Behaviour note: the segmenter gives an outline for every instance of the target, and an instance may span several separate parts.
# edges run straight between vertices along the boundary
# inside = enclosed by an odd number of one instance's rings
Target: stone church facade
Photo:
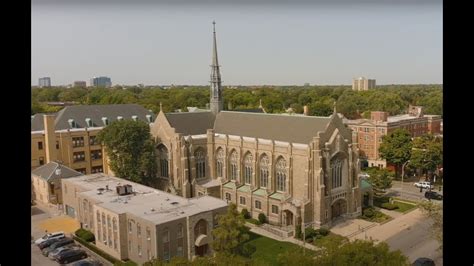
[[[338,217],[354,217],[361,214],[360,180],[358,176],[359,162],[357,145],[352,143],[352,134],[336,111],[329,117],[322,117],[223,111],[223,102],[220,72],[217,57],[215,29],[211,70],[210,103],[210,110],[185,113],[165,113],[160,111],[151,130],[152,134],[156,141],[158,168],[159,188],[188,198],[209,195],[227,200],[236,204],[239,210],[246,208],[255,219],[261,213],[265,214],[270,224],[293,228],[302,222],[309,224],[316,228],[323,226],[330,227],[333,220]]]

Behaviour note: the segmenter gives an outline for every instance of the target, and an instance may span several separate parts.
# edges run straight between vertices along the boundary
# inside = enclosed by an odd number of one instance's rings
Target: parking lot
[[[31,251],[31,265],[36,266],[56,266],[60,264],[43,255],[39,247],[32,242],[45,234],[45,229],[49,232],[64,231],[67,237],[71,237],[75,230],[79,229],[79,224],[73,219],[64,215],[59,211],[53,207],[42,205],[36,205],[31,207],[31,234],[32,238]],[[88,256],[87,260],[93,260],[101,262],[104,265],[113,265],[107,261],[86,249],[81,248],[87,252]],[[74,264],[71,263],[67,265]]]

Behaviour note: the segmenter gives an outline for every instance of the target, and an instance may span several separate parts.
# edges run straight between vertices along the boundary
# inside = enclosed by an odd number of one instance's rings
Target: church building
[[[317,228],[322,226],[330,227],[333,220],[339,217],[355,217],[361,215],[361,194],[360,189],[358,147],[352,141],[352,134],[334,108],[334,113],[328,117],[302,116],[229,111],[223,111],[223,96],[217,52],[216,35],[214,22],[211,74],[210,79],[210,110],[178,113],[165,113],[160,111],[151,129],[151,133],[156,141],[158,168],[159,188],[168,192],[190,198],[208,195],[220,198],[236,204],[239,210],[246,208],[254,219],[262,212],[267,217],[268,223],[292,229],[303,222]]]

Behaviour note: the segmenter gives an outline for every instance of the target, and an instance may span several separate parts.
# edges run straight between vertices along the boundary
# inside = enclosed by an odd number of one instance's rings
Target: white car
[[[37,245],[47,240],[52,239],[60,239],[65,237],[65,236],[64,232],[60,231],[60,232],[49,233],[40,238],[34,241],[36,242],[33,242]]]
[[[418,188],[422,187],[423,188],[429,189],[431,188],[432,190],[433,186],[430,182],[417,182],[413,184],[415,185],[414,186],[418,187]]]

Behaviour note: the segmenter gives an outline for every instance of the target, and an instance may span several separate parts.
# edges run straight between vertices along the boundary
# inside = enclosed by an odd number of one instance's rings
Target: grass
[[[256,234],[252,232],[249,232],[250,239],[244,243],[251,243],[256,247],[256,251],[250,256],[251,260],[257,262],[258,265],[282,265],[278,263],[278,255],[286,251],[294,251],[303,248],[295,244],[287,242],[282,242],[269,238]],[[306,252],[315,252],[310,250],[306,250]]]
[[[320,247],[325,247],[331,244],[332,243],[340,243],[348,240],[347,238],[337,234],[330,232],[328,235],[319,239],[316,239],[313,243],[315,246]]]
[[[251,218],[247,219],[244,221],[257,225],[261,225],[261,222],[255,219]]]
[[[398,207],[395,211],[403,213],[408,211],[409,210],[416,208],[416,205],[408,203],[402,202],[395,200],[393,200],[393,204],[398,206]]]

